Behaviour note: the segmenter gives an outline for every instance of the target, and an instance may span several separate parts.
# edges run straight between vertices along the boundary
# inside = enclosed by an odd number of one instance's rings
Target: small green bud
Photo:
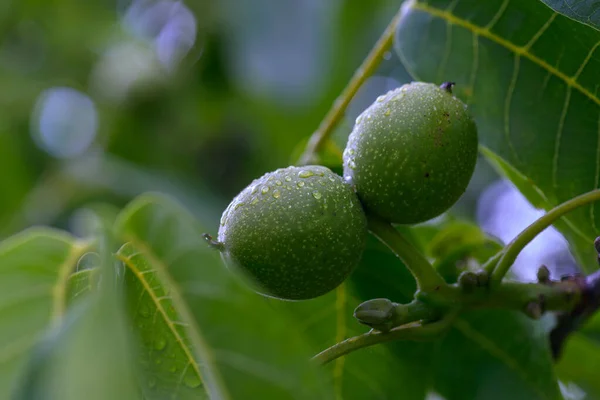
[[[395,314],[395,309],[398,304],[390,301],[389,299],[380,298],[366,301],[359,305],[354,312],[354,317],[362,324],[369,326],[374,329],[384,332],[388,332],[393,327]]]
[[[540,283],[545,283],[549,282],[550,278],[550,272],[548,268],[544,265],[543,265],[541,266],[540,266],[537,272],[537,278]]]

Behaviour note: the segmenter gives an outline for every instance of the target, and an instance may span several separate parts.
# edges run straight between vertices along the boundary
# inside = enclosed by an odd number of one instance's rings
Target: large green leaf
[[[580,1],[570,0],[540,0],[556,11],[578,21],[591,26],[597,29],[600,29],[600,1],[596,0],[584,0]]]
[[[30,350],[43,335],[51,323],[58,323],[66,310],[68,300],[67,287],[67,278],[76,265],[79,258],[85,251],[87,245],[64,233],[48,229],[27,230],[0,243],[0,326],[0,398],[6,398],[13,388],[16,378],[20,375]]]
[[[417,1],[411,0],[404,4],[402,19],[397,30],[395,47],[404,65],[415,79],[435,82],[455,81],[457,95],[469,104],[477,122],[481,145],[496,157],[496,166],[499,161],[525,177],[533,190],[524,191],[526,195],[536,192],[533,202],[547,209],[574,196],[598,187],[600,180],[600,144],[599,140],[600,106],[598,74],[600,59],[596,54],[600,32],[556,13],[538,0],[511,1],[507,0],[443,0]],[[577,209],[562,220],[566,226],[558,226],[575,248],[583,267],[588,270],[595,268],[595,259],[586,256],[600,225],[597,205]]]
[[[292,321],[269,307],[264,298],[254,293],[233,273],[224,267],[216,254],[207,247],[192,217],[179,206],[167,198],[156,196],[142,196],[125,209],[116,224],[116,231],[123,240],[130,242],[139,254],[132,252],[127,256],[132,263],[144,260],[146,267],[137,265],[139,271],[149,266],[169,289],[170,302],[182,318],[173,322],[186,332],[191,347],[198,359],[201,379],[208,393],[214,398],[307,399],[331,398],[329,386],[324,384],[318,370],[309,361],[310,347],[296,330]],[[195,387],[199,380],[191,380]]]

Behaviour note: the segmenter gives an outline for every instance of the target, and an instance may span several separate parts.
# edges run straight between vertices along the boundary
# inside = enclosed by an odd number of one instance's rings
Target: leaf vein
[[[562,133],[564,129],[564,123],[567,113],[568,108],[570,101],[571,92],[571,88],[572,87],[568,86],[563,107],[559,121],[558,129],[557,130],[555,147],[553,159],[552,174],[552,179],[554,188],[557,189],[558,187],[557,177],[558,173],[558,169],[559,155],[560,145],[562,137]]]
[[[502,16],[510,2],[510,0],[504,0],[502,4],[500,6],[495,14],[489,22],[484,28],[484,29],[489,30],[491,30]]]
[[[504,106],[504,134],[508,144],[516,162],[520,162],[515,148],[511,138],[510,131],[510,112],[513,94],[516,87],[516,83],[518,79],[519,72],[520,66],[520,57],[517,55],[515,55],[513,66],[513,71],[510,83],[507,92],[505,99]]]
[[[523,47],[525,50],[529,50],[532,47],[548,28],[552,23],[555,19],[558,14],[554,12],[549,18],[532,37],[527,44]]]

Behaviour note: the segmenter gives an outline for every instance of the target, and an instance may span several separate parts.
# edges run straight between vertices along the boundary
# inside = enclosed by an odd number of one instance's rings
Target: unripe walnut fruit
[[[344,152],[344,176],[355,185],[359,197],[367,211],[393,223],[410,224],[419,223],[438,216],[452,206],[465,191],[474,171],[477,157],[478,143],[476,126],[464,103],[451,94],[451,84],[445,84],[439,87],[429,83],[413,82],[391,91],[380,97],[358,117]]]
[[[222,255],[228,265],[237,265],[258,283],[257,291],[268,296],[292,300],[310,299],[327,293],[341,284],[356,267],[364,249],[367,233],[366,218],[358,198],[349,185],[339,176],[323,166],[304,166],[281,169],[266,174],[253,182],[237,196],[223,213],[218,239],[223,245]]]

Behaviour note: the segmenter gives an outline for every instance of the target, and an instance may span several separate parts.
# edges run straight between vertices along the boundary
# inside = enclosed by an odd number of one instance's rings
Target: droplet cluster
[[[257,282],[257,291],[270,296],[293,300],[309,299],[326,293],[341,284],[357,265],[363,251],[367,233],[365,216],[357,196],[349,185],[339,176],[323,166],[305,166],[280,169],[267,174],[256,180],[236,197],[223,214],[219,231],[219,241],[224,243],[223,255],[228,265],[234,265],[242,269]]]
[[[474,170],[477,157],[478,143],[476,126],[465,105],[448,91],[429,83],[413,82],[391,91],[380,97],[358,117],[343,154],[345,179],[353,184],[362,203],[369,212],[393,223],[412,224],[422,222],[440,215],[456,202],[466,189]]]

